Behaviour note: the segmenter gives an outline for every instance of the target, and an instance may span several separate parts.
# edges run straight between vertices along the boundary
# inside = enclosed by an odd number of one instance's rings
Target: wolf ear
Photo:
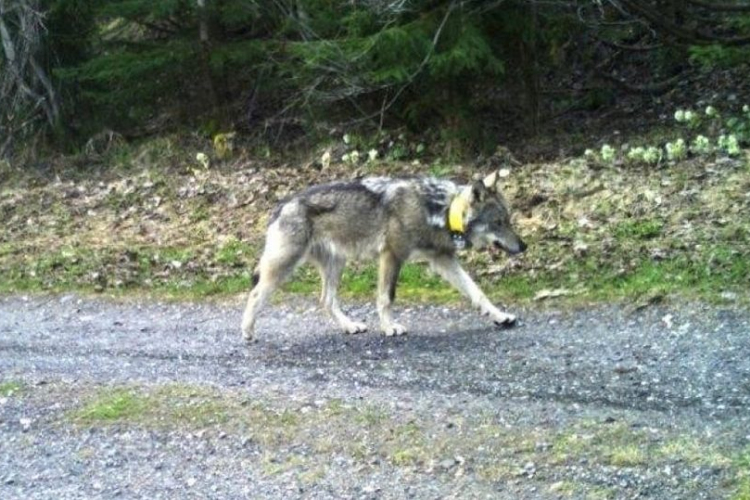
[[[477,202],[482,202],[486,197],[488,190],[484,182],[480,181],[474,181],[471,186],[471,197],[472,201]]]
[[[500,178],[498,171],[495,171],[483,179],[483,182],[485,187],[489,190],[494,191],[499,191],[497,189]]]

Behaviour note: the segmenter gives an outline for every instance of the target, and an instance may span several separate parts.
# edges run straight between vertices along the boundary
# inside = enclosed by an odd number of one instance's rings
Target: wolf
[[[317,267],[322,278],[321,302],[324,309],[345,333],[354,334],[367,331],[366,324],[352,320],[342,311],[337,298],[337,291],[346,262],[350,259],[379,259],[379,269],[376,304],[381,331],[387,336],[404,335],[408,330],[393,319],[392,308],[400,269],[408,259],[425,259],[436,272],[465,296],[497,325],[509,326],[515,323],[516,317],[495,307],[459,263],[457,251],[459,247],[501,249],[512,255],[524,252],[527,246],[512,227],[510,209],[499,187],[500,177],[497,171],[484,178],[464,185],[449,180],[429,177],[398,178],[372,177],[313,186],[279,203],[272,213],[268,225],[264,250],[253,275],[253,287],[249,295],[241,326],[243,338],[252,339],[258,315],[271,295],[291,274],[298,264],[308,262]]]

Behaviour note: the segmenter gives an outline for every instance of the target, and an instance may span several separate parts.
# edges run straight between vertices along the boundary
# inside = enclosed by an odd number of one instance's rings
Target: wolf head
[[[500,191],[499,185],[500,177],[496,171],[481,181],[476,181],[469,186],[468,203],[466,214],[466,236],[473,246],[479,248],[493,247],[502,249],[512,255],[523,252],[527,246],[517,234],[511,224],[510,213],[510,207]]]

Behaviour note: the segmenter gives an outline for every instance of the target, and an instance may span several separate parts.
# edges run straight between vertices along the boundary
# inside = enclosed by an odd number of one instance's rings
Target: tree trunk
[[[537,135],[539,131],[540,113],[539,106],[539,79],[537,45],[538,29],[538,15],[536,2],[531,2],[528,9],[529,21],[529,34],[527,38],[522,37],[520,42],[521,62],[521,68],[524,85],[524,90],[526,98],[526,106],[528,115],[527,124],[532,135]]]
[[[200,50],[200,62],[202,77],[209,103],[214,114],[221,114],[221,105],[217,90],[217,86],[210,66],[211,42],[210,38],[209,23],[206,0],[196,0],[198,9],[198,15]]]
[[[5,57],[4,70],[0,75],[0,108],[5,110],[5,116],[0,115],[0,120],[6,123],[6,128],[11,131],[15,128],[11,123],[18,115],[18,111],[23,109],[33,115],[37,109],[41,109],[50,128],[55,129],[60,123],[60,104],[58,94],[46,70],[39,62],[39,52],[42,45],[43,17],[35,0],[21,0],[14,2],[0,1],[0,46]]]

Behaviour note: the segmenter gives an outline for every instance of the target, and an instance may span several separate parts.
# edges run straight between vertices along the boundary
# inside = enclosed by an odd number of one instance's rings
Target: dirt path
[[[387,339],[373,333],[348,338],[338,334],[309,301],[271,308],[258,323],[258,342],[246,347],[238,332],[242,305],[119,303],[58,296],[0,298],[0,498],[637,498],[741,498],[750,491],[750,313],[690,304],[652,307],[639,311],[621,307],[600,307],[578,312],[518,311],[524,323],[511,331],[497,331],[466,308],[422,306],[400,310],[401,320],[413,330],[406,339]],[[363,304],[351,313],[375,325],[373,306]]]

